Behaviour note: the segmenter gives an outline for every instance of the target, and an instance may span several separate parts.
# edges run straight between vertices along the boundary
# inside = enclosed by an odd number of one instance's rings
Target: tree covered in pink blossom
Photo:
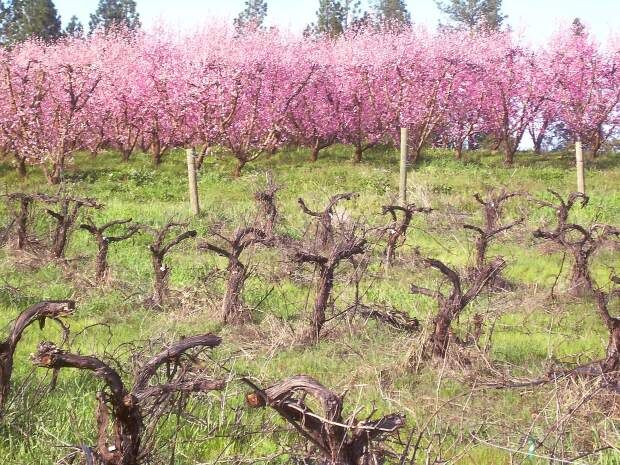
[[[525,46],[512,32],[440,30],[436,33],[415,27],[350,31],[338,37],[301,37],[272,30],[249,29],[240,31],[215,22],[201,31],[185,36],[165,31],[112,31],[79,38],[68,38],[49,44],[33,40],[0,52],[0,151],[25,175],[27,165],[41,165],[50,183],[59,183],[74,153],[83,149],[94,154],[115,151],[126,161],[137,151],[149,151],[155,165],[173,148],[193,147],[203,151],[220,146],[234,159],[233,175],[238,176],[247,164],[288,144],[309,147],[313,161],[322,149],[336,143],[352,145],[353,160],[359,162],[367,149],[378,144],[398,144],[401,126],[409,129],[412,161],[416,161],[428,146],[439,145],[454,149],[458,158],[484,136],[497,141],[507,165],[511,165],[526,133],[530,135],[538,153],[554,127],[564,127],[573,140],[581,139],[592,153],[598,152],[604,142],[617,134],[620,121],[620,39],[613,39],[607,47],[597,44],[584,29],[564,28],[542,47]]]
[[[561,31],[553,37],[548,53],[548,61],[554,72],[554,88],[550,95],[557,104],[558,118],[567,128],[574,140],[581,140],[595,157],[602,145],[617,128],[620,97],[620,71],[618,57],[619,49],[612,46],[608,51],[597,44],[584,28],[573,27]]]
[[[20,172],[24,173],[22,164],[24,160],[42,166],[48,180],[52,184],[58,184],[61,180],[64,169],[72,153],[86,145],[88,138],[88,119],[93,113],[91,106],[93,96],[101,79],[100,66],[106,40],[97,35],[87,41],[70,38],[49,46],[37,41],[28,41],[3,54],[3,73],[0,85],[1,99],[5,104],[0,123],[4,146],[13,153],[17,160]]]

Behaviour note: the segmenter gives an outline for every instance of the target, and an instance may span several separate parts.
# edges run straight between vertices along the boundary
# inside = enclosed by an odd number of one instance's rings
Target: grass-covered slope
[[[245,254],[253,269],[243,296],[253,315],[253,323],[239,328],[221,325],[218,305],[224,289],[224,260],[196,249],[196,241],[188,241],[169,255],[172,293],[169,306],[161,311],[144,308],[143,302],[151,290],[151,268],[147,235],[141,234],[110,248],[111,277],[106,285],[92,285],[94,242],[88,233],[78,229],[71,237],[66,264],[49,262],[31,253],[17,253],[9,247],[0,250],[0,321],[6,326],[27,306],[43,299],[75,299],[78,303],[77,315],[71,319],[71,350],[110,357],[126,364],[133,345],[142,346],[146,340],[166,340],[213,330],[225,339],[213,356],[228,369],[231,382],[225,391],[197,398],[178,428],[175,419],[160,425],[159,458],[166,464],[176,437],[176,463],[289,463],[289,445],[303,456],[298,437],[270,412],[248,411],[242,406],[245,387],[234,380],[243,373],[266,385],[296,373],[312,375],[339,393],[347,389],[348,412],[360,406],[362,413],[400,411],[407,415],[407,428],[400,437],[406,443],[410,432],[419,448],[415,464],[440,459],[452,464],[511,464],[509,449],[518,449],[514,462],[549,463],[535,455],[574,458],[586,451],[620,444],[618,401],[612,394],[597,392],[594,384],[566,381],[522,389],[497,390],[484,386],[511,378],[537,378],[554,363],[572,365],[602,357],[608,335],[591,301],[566,297],[564,291],[571,263],[559,250],[533,239],[531,232],[541,225],[553,224],[553,212],[539,208],[524,197],[508,203],[505,221],[526,217],[525,225],[510,232],[493,245],[491,255],[502,255],[509,262],[504,276],[517,285],[514,291],[480,297],[465,312],[456,325],[456,332],[466,333],[476,312],[484,317],[485,327],[480,349],[466,348],[444,365],[430,362],[413,369],[408,362],[418,354],[423,334],[405,334],[346,313],[329,321],[323,341],[314,347],[298,343],[298,335],[309,318],[313,298],[312,269],[295,270],[279,251],[259,249]],[[380,207],[395,200],[398,180],[398,155],[390,149],[374,149],[362,164],[352,165],[348,147],[327,149],[317,163],[308,163],[306,150],[285,151],[251,165],[240,179],[230,178],[231,164],[227,158],[208,157],[200,173],[199,187],[203,213],[199,218],[189,218],[184,153],[172,152],[159,169],[153,169],[147,156],[138,155],[128,164],[121,163],[117,154],[79,155],[63,186],[64,192],[99,199],[106,207],[91,214],[96,223],[125,218],[155,226],[172,219],[189,222],[203,239],[216,227],[227,232],[256,218],[253,193],[265,185],[267,171],[272,170],[280,186],[278,233],[302,237],[309,222],[296,203],[299,196],[318,209],[334,193],[356,191],[360,198],[342,204],[343,216],[378,226],[387,224]],[[437,287],[440,276],[418,266],[412,248],[462,269],[470,263],[474,243],[460,224],[480,222],[482,216],[472,194],[500,187],[551,200],[547,188],[566,194],[575,188],[575,176],[571,156],[520,154],[514,168],[504,168],[498,156],[476,153],[463,162],[454,161],[450,153],[431,152],[410,175],[409,200],[437,210],[427,218],[417,216],[395,266],[386,271],[380,264],[381,243],[373,244],[372,260],[360,285],[365,304],[391,306],[420,319],[424,329],[435,307],[434,300],[408,293],[411,283]],[[48,324],[43,331],[32,325],[19,347],[15,362],[14,398],[0,427],[0,458],[5,464],[51,464],[68,453],[67,446],[95,442],[95,393],[101,384],[87,373],[62,371],[56,389],[49,391],[49,373],[32,368],[28,358],[40,340],[59,340],[59,328]],[[608,155],[589,163],[587,177],[589,207],[574,211],[575,222],[620,224],[620,156]],[[1,190],[56,193],[34,169],[23,182],[8,165],[0,165]],[[608,287],[611,270],[620,268],[619,248],[608,247],[595,257],[593,272],[598,283]],[[337,277],[333,315],[343,312],[354,299],[350,267],[343,266]],[[576,463],[620,463],[620,455],[609,449]],[[46,239],[51,223],[39,207],[33,218],[38,235]],[[0,217],[5,224],[9,216],[6,205],[0,205]]]

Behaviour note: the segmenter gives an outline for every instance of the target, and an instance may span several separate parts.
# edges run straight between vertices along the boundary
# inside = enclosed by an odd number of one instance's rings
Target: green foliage
[[[4,3],[4,0],[0,0],[0,42],[2,45],[6,45],[8,41],[7,38],[7,31],[8,23],[10,15],[10,11]]]
[[[485,28],[494,29],[499,29],[506,18],[501,12],[502,0],[436,0],[439,9],[446,14],[453,23],[472,29]]]
[[[376,0],[374,7],[375,14],[379,23],[382,25],[393,26],[411,23],[411,17],[408,11],[404,0]]]
[[[91,32],[98,28],[102,28],[106,30],[116,27],[123,27],[132,30],[139,29],[141,25],[139,14],[137,11],[135,0],[100,0],[96,12],[90,15],[89,27]]]
[[[81,37],[84,33],[84,29],[82,24],[77,17],[78,16],[73,15],[70,20],[65,29],[65,34],[72,37]]]
[[[245,4],[245,8],[234,21],[235,28],[240,31],[248,27],[255,28],[261,28],[267,15],[268,5],[266,0],[246,0]]]
[[[306,28],[305,35],[326,35],[330,37],[336,37],[344,32],[350,25],[355,23],[360,11],[360,0],[319,0],[319,7],[316,13],[317,17],[316,22],[310,25]]]
[[[10,0],[7,6],[0,2],[0,16],[2,20],[2,41],[7,44],[18,43],[30,38],[38,38],[44,40],[52,40],[61,36],[61,21],[55,6],[53,0]]]

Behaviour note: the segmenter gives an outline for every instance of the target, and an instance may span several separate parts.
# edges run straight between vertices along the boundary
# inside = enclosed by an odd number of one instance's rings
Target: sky
[[[611,34],[620,33],[620,0],[503,0],[503,12],[508,15],[508,22],[513,29],[531,43],[542,43],[560,26],[569,23],[578,16],[601,41],[605,41]],[[149,28],[163,23],[171,25],[180,30],[190,31],[214,18],[231,21],[244,7],[244,0],[136,0],[144,27]],[[268,0],[268,25],[274,25],[300,33],[307,24],[314,21],[318,0]],[[414,22],[434,29],[443,15],[437,8],[434,0],[406,0]],[[96,8],[98,0],[54,0],[65,25],[72,15],[76,15],[86,27],[90,15]],[[367,4],[369,0],[362,0]]]

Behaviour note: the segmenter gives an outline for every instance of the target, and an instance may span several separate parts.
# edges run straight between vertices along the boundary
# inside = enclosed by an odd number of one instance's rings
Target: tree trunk
[[[16,220],[17,226],[17,246],[18,250],[22,250],[25,246],[28,240],[27,235],[27,224],[29,207],[31,200],[28,198],[22,198],[20,201],[20,211],[18,215]]]
[[[317,284],[317,293],[311,323],[311,334],[313,342],[317,343],[320,339],[320,333],[326,321],[326,309],[328,305],[331,292],[333,287],[334,269],[332,266],[327,265],[321,269],[319,280]]]
[[[415,148],[412,152],[412,155],[409,160],[411,163],[415,165],[422,157],[423,144],[417,144]]]
[[[17,156],[16,155],[17,167],[17,172],[20,178],[25,178],[27,175],[27,171],[25,159],[21,157]]]
[[[12,375],[13,361],[13,353],[11,353],[10,348],[5,344],[0,345],[0,414],[4,412],[4,408],[6,404],[10,390],[10,380]]]
[[[484,263],[488,246],[488,241],[484,235],[481,235],[477,237],[475,244],[476,252],[476,272],[480,271],[484,267],[485,263]]]
[[[158,138],[155,138],[152,143],[151,146],[152,161],[155,166],[159,166],[161,164],[162,160],[162,156],[161,143]]]
[[[61,183],[62,176],[64,169],[64,161],[54,162],[51,169],[46,172],[48,183],[51,185],[57,185]]]
[[[508,167],[512,167],[514,162],[514,155],[516,151],[516,148],[513,148],[512,144],[508,143],[510,142],[505,142],[504,145],[504,165]]]
[[[456,160],[462,160],[463,156],[463,152],[464,140],[462,140],[458,142],[455,148],[456,152],[455,157]]]
[[[142,137],[139,144],[141,151],[145,154],[149,151],[151,146],[151,142],[146,139],[147,138]]]
[[[531,132],[534,148],[534,152],[538,155],[542,155],[542,146],[547,129],[549,125],[549,121],[545,120],[542,125],[537,135],[533,135],[535,131],[532,128]]]
[[[153,294],[151,298],[152,304],[156,307],[162,307],[168,294],[168,288],[167,283],[169,270],[163,263],[163,258],[156,255],[152,256],[152,262],[155,276]]]
[[[131,149],[130,149],[125,148],[121,149],[121,156],[122,162],[126,163],[129,162],[132,151]]]
[[[63,220],[59,225],[55,233],[52,250],[53,256],[56,258],[63,258],[64,256],[67,243],[67,238],[70,226]]]
[[[591,159],[595,159],[597,158],[603,143],[603,139],[601,136],[599,131],[596,132],[598,133],[594,136],[590,149],[590,155]]]
[[[606,373],[615,372],[620,370],[620,320],[615,319],[613,323],[613,328],[611,328],[608,346],[606,352],[606,358],[602,365],[603,372]]]
[[[313,147],[311,153],[310,161],[313,162],[319,161],[318,160],[320,149],[317,142]]]
[[[391,267],[394,261],[395,257],[396,243],[399,237],[399,235],[395,232],[389,234],[385,251],[385,255],[386,265],[388,268]]]
[[[478,147],[478,145],[475,138],[473,134],[471,134],[467,136],[467,149],[470,151],[476,150]]]
[[[541,132],[534,140],[534,153],[538,155],[542,155],[542,145],[544,138],[544,132]]]
[[[237,178],[241,177],[241,174],[246,162],[240,158],[237,158],[237,162],[233,170],[232,177]]]
[[[362,161],[363,155],[363,149],[361,145],[356,145],[355,148],[354,157],[353,161],[355,162],[353,163],[359,163]]]
[[[98,246],[99,248],[96,259],[96,266],[95,277],[96,281],[100,282],[104,281],[106,274],[108,269],[107,258],[109,247],[109,242],[104,238],[100,238],[102,239],[98,239]]]
[[[588,266],[588,257],[581,253],[577,253],[574,257],[575,261],[571,273],[569,284],[569,294],[576,297],[582,297],[589,294],[589,284],[591,279],[589,275]]]
[[[450,328],[452,320],[448,309],[442,309],[438,315],[434,318],[434,330],[428,342],[428,349],[433,357],[440,358],[445,358],[448,347],[450,335]]]
[[[197,172],[201,169],[205,159],[209,150],[209,146],[205,145],[200,152],[195,164]]]
[[[245,267],[239,260],[230,260],[227,270],[228,274],[227,289],[223,299],[221,308],[224,321],[227,324],[241,324],[247,322],[251,319],[251,315],[245,310],[242,295],[244,285],[247,276]]]

